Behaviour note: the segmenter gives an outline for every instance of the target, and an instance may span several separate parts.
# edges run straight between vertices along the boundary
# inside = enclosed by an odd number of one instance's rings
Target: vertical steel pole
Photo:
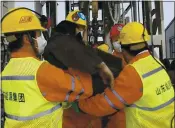
[[[138,20],[140,23],[140,1],[138,0]]]
[[[132,1],[130,2],[131,6],[131,21],[133,22],[134,21],[133,18],[133,5]]]
[[[137,21],[137,6],[136,1],[132,1],[133,5],[133,11],[134,21]]]
[[[150,24],[150,31],[151,39],[152,51],[153,57],[154,55],[154,46],[153,39],[153,35],[152,22],[151,10],[152,10],[151,2],[148,2],[149,12],[149,16],[150,22],[149,20]]]

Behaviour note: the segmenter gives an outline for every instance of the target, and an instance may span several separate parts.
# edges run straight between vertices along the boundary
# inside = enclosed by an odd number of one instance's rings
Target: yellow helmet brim
[[[25,8],[16,8],[14,9],[13,9],[4,16],[2,21],[1,24],[2,29],[1,27],[1,29],[3,34],[9,33],[13,33],[17,32],[16,33],[20,32],[27,31],[37,30],[46,31],[46,29],[42,27],[40,22],[36,15],[31,11]]]

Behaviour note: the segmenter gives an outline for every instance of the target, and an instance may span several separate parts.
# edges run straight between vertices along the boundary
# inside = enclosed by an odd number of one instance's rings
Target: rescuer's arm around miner
[[[128,66],[124,68],[124,69],[120,74],[115,80],[114,82],[114,86],[111,90],[111,88],[106,88],[104,92],[105,93],[97,94],[96,96],[83,100],[80,101],[79,104],[80,109],[84,112],[92,115],[99,116],[103,116],[112,114],[117,111],[119,111],[128,105],[129,105],[140,99],[140,98],[142,95],[142,83],[139,77],[139,76],[135,70],[135,69],[130,66]]]
[[[76,71],[76,75],[74,72],[74,74],[70,72],[69,73],[56,67],[52,65],[47,62],[44,62],[39,69],[37,73],[37,79],[38,85],[42,94],[44,94],[43,96],[49,101],[60,101],[73,102],[73,101],[85,98],[87,98],[92,95],[93,91],[92,90],[92,82],[91,77],[89,74]]]

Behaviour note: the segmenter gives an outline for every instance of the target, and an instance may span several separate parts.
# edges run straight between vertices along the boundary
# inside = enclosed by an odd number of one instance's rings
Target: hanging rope
[[[120,18],[120,4],[116,4],[117,9],[116,10],[118,11],[115,12],[117,16],[116,18],[117,24],[119,22]]]
[[[118,14],[117,16],[118,9],[118,5],[114,3],[114,20],[117,19],[117,18]]]
[[[115,19],[112,13],[112,9],[110,5],[110,2],[108,2],[108,5],[110,16],[114,24],[118,23],[119,19],[119,15],[118,14],[116,19]]]
[[[112,8],[110,7],[110,3],[108,1],[108,7],[110,15],[111,18],[114,24],[115,24],[115,22],[114,18],[112,14]]]

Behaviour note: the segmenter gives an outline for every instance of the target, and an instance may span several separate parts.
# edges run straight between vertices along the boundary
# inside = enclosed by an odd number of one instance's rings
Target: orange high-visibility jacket
[[[42,63],[37,72],[36,77],[38,86],[45,99],[52,102],[63,102],[65,101],[72,102],[76,100],[87,98],[92,95],[93,92],[92,87],[92,82],[91,77],[89,74],[76,71],[76,74],[71,73],[67,73],[65,72],[61,69],[57,68],[49,63],[47,62],[43,62],[45,63]],[[11,56],[13,58],[17,58],[32,57],[37,59],[36,57],[29,52],[28,53],[26,48],[22,48],[16,52],[13,52]],[[75,79],[73,85],[72,82],[72,77],[76,78]]]
[[[173,115],[174,99],[172,85],[168,76],[166,72],[158,63],[154,62],[154,60],[148,52],[144,51],[136,56],[131,62],[130,60],[130,65],[127,65],[120,74],[118,78],[115,79],[115,84],[113,88],[109,88],[105,89],[104,93],[95,96],[88,99],[83,100],[79,102],[79,107],[85,112],[98,116],[104,116],[115,112],[125,108],[127,114],[127,119],[129,120],[127,123],[127,127],[133,127],[133,128],[142,126],[147,127],[154,126],[152,127],[158,126],[158,127],[162,126],[169,127],[172,120],[172,124],[173,126],[173,119],[172,119]],[[148,119],[149,115],[150,115],[149,110],[153,113],[152,119],[154,120],[155,124],[149,120],[145,120],[142,115]],[[163,121],[167,118],[161,115],[167,115],[166,114],[165,110],[170,110],[168,114],[168,120],[165,122]],[[147,60],[150,61],[149,65],[153,66],[150,69],[144,65]],[[161,89],[159,88],[164,81],[166,88]],[[135,104],[138,108],[126,108],[129,105],[133,107]],[[152,97],[154,95],[154,102],[148,103]],[[150,76],[152,75],[151,79],[147,79],[144,82],[143,78],[149,78],[146,76]],[[155,79],[156,83],[151,83],[151,80],[153,81]],[[146,103],[149,107],[143,107]],[[158,117],[161,121],[157,122]],[[168,90],[170,92],[163,93]],[[151,91],[150,88],[155,88]],[[144,92],[147,88],[147,93]],[[140,118],[139,122],[136,121]],[[159,75],[155,75],[156,72]],[[155,87],[151,86],[155,84]],[[149,91],[153,92],[149,94]],[[155,100],[157,103],[154,104]],[[166,95],[169,93],[171,95]],[[160,112],[157,110],[162,110]],[[156,79],[162,77],[160,79]],[[158,100],[156,101],[156,97]],[[165,80],[163,78],[164,78],[165,76]]]
[[[109,103],[105,98],[105,94],[109,100],[119,109],[121,110],[121,109],[125,108],[125,105],[121,102],[119,98],[116,98],[116,96],[114,93],[114,91],[124,99],[128,104],[132,104],[133,103],[141,98],[143,93],[142,90],[143,87],[142,82],[139,75],[133,67],[129,65],[126,65],[120,74],[115,80],[115,85],[113,89],[107,88],[105,89],[104,93],[100,94],[98,94],[94,97],[92,97],[88,99],[83,100],[79,102],[79,106],[81,109],[83,111],[92,115],[99,116],[103,116],[112,114],[116,112],[116,109],[112,108]],[[146,57],[150,55],[149,52],[145,52],[143,53],[138,55],[130,62],[131,64],[142,58]]]
[[[109,120],[107,124],[107,128],[113,128],[115,125],[115,128],[126,128],[126,119],[124,110],[120,110],[120,111],[109,117]],[[122,59],[122,65],[123,67],[126,66],[127,63],[125,61],[122,54],[118,52],[114,51],[113,54],[114,56],[119,57]]]

